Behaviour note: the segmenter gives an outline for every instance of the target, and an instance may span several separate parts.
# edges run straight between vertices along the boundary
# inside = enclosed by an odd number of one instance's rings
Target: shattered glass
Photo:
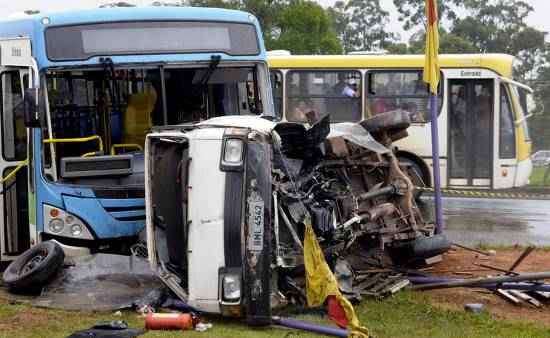
[[[149,266],[147,260],[134,257],[110,254],[97,254],[87,256],[67,258],[64,266],[54,279],[43,289],[41,295],[32,300],[32,304],[36,306],[69,310],[100,311],[105,311],[149,305],[158,301],[162,298],[164,287],[159,278],[154,275]]]
[[[389,152],[389,149],[388,149],[373,138],[371,134],[359,124],[348,122],[344,122],[342,123],[332,124],[331,127],[330,133],[327,138],[329,139],[332,138],[341,137],[350,142],[369,150],[379,154],[384,154]]]

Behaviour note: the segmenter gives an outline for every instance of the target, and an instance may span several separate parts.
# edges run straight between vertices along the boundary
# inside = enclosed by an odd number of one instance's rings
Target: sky
[[[0,19],[11,14],[29,9],[38,9],[42,11],[57,11],[66,9],[93,8],[107,0],[0,0]],[[528,18],[528,24],[529,24],[540,30],[550,32],[550,19],[547,17],[550,12],[550,0],[524,0],[536,9]],[[397,18],[398,14],[393,4],[393,0],[381,0],[382,6],[390,12],[390,19],[389,30],[399,33],[402,41],[407,41],[413,32],[407,32],[403,31]],[[331,6],[336,0],[315,0],[324,6]],[[139,4],[145,4],[153,2],[153,0],[130,0]]]

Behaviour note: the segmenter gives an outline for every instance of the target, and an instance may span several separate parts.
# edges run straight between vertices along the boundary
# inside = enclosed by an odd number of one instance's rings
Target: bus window
[[[270,78],[271,82],[275,113],[278,118],[282,117],[282,98],[283,94],[282,89],[283,89],[282,78],[282,74],[280,71],[272,70],[270,73]]]
[[[306,121],[306,113],[314,111],[318,117],[328,114],[330,115],[331,122],[340,122],[359,121],[361,118],[361,74],[357,71],[291,71],[287,74],[286,83],[286,88],[288,101],[287,103],[286,116],[287,120],[295,122],[302,122]]]
[[[23,120],[22,109],[15,109],[22,104],[24,83],[23,85],[19,71],[3,72],[1,76],[2,90],[2,110],[3,150],[3,156],[5,160],[24,160],[26,156],[26,129]],[[23,81],[28,80],[25,75]]]
[[[520,110],[518,116],[516,116],[516,119],[521,121],[521,126],[523,130],[524,137],[526,142],[530,142],[531,140],[528,126],[527,121],[527,117],[530,112],[535,107],[528,107],[535,104],[532,101],[532,94],[527,91],[526,89],[517,87],[518,86],[512,86],[512,87],[516,94],[519,99],[519,108]]]
[[[411,112],[412,121],[418,123],[425,123],[430,121],[429,98],[429,93],[427,84],[422,80],[422,71],[375,71],[369,73],[368,108],[371,115],[379,114],[384,112],[401,109]],[[440,111],[442,106],[441,89],[439,89],[438,111]]]
[[[515,131],[513,115],[509,98],[509,95],[504,85],[500,85],[500,112],[499,143],[499,154],[500,158],[505,159],[510,159],[515,158]]]

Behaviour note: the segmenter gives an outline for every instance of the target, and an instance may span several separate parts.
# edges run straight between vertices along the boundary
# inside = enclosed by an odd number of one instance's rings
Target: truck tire
[[[378,133],[386,131],[391,131],[403,129],[407,129],[411,123],[410,113],[406,111],[402,110],[395,110],[377,114],[359,123],[370,133]]]
[[[10,291],[21,292],[34,292],[41,289],[58,271],[62,267],[65,255],[62,249],[57,243],[50,241],[46,241],[32,247],[26,251],[14,260],[3,273],[3,278],[4,284]]]

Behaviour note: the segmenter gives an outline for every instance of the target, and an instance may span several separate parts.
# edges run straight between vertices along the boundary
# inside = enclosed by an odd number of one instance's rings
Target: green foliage
[[[394,4],[396,7],[399,14],[399,21],[403,23],[403,28],[406,30],[410,30],[420,25],[424,25],[425,21],[425,0],[394,0]],[[456,9],[456,4],[460,4],[464,2],[468,2],[468,0],[464,1],[458,0],[439,0],[437,4],[439,17],[441,21],[447,20],[449,21],[453,21],[457,18]]]
[[[452,28],[452,33],[462,37],[472,43],[481,53],[505,53],[517,56],[519,60],[516,69],[516,76],[524,81],[531,71],[536,70],[538,60],[544,51],[545,45],[544,39],[545,33],[527,25],[526,20],[533,8],[524,1],[512,0],[500,0],[491,2],[470,0],[468,4],[469,15],[465,17],[456,19]]]
[[[211,7],[235,9],[250,12],[256,16],[262,28],[267,50],[282,49],[288,50],[295,54],[339,54],[343,51],[336,35],[330,13],[314,2],[301,0],[191,0],[191,6]]]
[[[389,13],[383,9],[380,4],[380,0],[348,0],[347,2],[337,1],[332,9],[333,14],[334,24],[346,52],[363,50],[372,50],[383,49],[394,40],[395,34],[387,31],[386,28],[389,22]]]
[[[430,305],[427,297],[421,293],[403,292],[393,297],[383,300],[366,299],[354,307],[361,322],[368,327],[374,336],[381,338],[433,337],[437,338],[466,337],[503,337],[524,338],[548,337],[548,328],[539,323],[497,320],[487,313],[473,314],[462,311],[454,311],[446,310]],[[131,328],[144,328],[144,318],[131,311],[123,311],[120,317],[107,312],[82,312],[41,309],[22,304],[14,305],[0,297],[0,338],[4,337],[8,338],[46,337],[50,338],[65,337],[76,331],[88,328],[100,321],[111,320],[126,320]],[[266,328],[255,328],[245,325],[241,320],[215,316],[201,318],[213,324],[213,328],[205,332],[149,330],[142,337],[147,338],[160,337],[190,337],[194,338],[229,337],[250,338],[263,337],[267,338],[290,337],[312,338],[320,335],[302,331],[279,328],[275,326]],[[297,319],[328,326],[334,325],[326,316],[300,315]]]
[[[337,1],[329,11],[338,36],[341,41],[346,52],[355,51],[363,51],[383,49],[390,45],[395,38],[396,34],[386,30],[389,20],[389,13],[383,9],[380,4],[380,0],[349,0],[347,1]]]
[[[297,1],[283,9],[279,16],[276,24],[281,33],[274,35],[270,44],[272,49],[285,49],[289,50],[294,54],[342,54],[342,48],[334,30],[330,15],[319,5],[313,2],[307,1]]]
[[[440,50],[439,48],[440,53],[452,54],[471,53],[475,53],[479,52],[477,48],[469,41],[458,35],[453,33],[449,33],[441,29],[440,30]],[[416,34],[411,38],[407,52],[414,54],[423,54],[425,50],[425,33],[421,32],[423,33]]]

